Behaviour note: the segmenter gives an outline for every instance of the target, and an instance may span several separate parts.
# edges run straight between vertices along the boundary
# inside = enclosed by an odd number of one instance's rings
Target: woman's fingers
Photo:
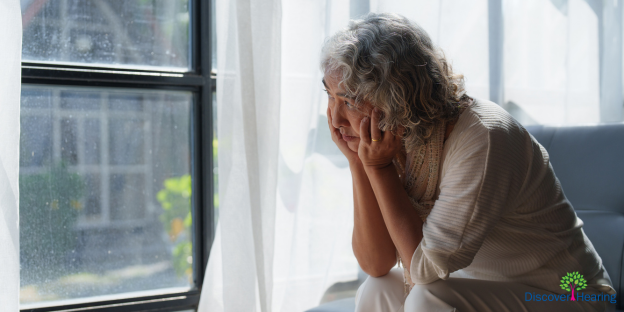
[[[380,114],[377,108],[374,108],[372,113],[371,116],[371,139],[374,141],[381,141],[383,138],[381,131],[379,128],[379,124]]]
[[[370,119],[369,117],[365,117],[361,120],[360,129],[360,142],[364,141],[365,143],[370,144],[371,143],[370,126]]]

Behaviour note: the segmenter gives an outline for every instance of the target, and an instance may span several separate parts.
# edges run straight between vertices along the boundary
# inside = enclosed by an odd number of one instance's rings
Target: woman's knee
[[[373,311],[397,311],[403,304],[405,297],[403,274],[403,270],[394,268],[386,275],[379,277],[368,277],[364,283],[359,287],[356,296],[356,312]]]
[[[454,307],[450,305],[439,297],[439,293],[444,286],[445,282],[440,280],[430,284],[420,285],[414,285],[404,302],[405,311],[434,311],[438,312],[455,311]]]

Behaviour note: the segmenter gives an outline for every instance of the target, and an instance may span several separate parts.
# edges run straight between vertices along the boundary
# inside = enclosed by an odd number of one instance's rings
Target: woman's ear
[[[406,131],[406,128],[404,126],[400,125],[399,125],[391,132],[396,136],[403,138]]]

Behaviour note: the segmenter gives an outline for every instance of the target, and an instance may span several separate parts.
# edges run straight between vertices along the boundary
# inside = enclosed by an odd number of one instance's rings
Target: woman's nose
[[[342,110],[340,109],[340,105],[333,105],[333,107],[330,106],[330,110],[332,115],[332,125],[336,128],[344,127],[346,126],[350,126],[348,121],[343,114]]]

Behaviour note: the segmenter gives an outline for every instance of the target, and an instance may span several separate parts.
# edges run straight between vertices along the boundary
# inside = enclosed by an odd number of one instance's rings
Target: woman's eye
[[[352,108],[354,108],[354,105],[347,101],[344,102],[347,107],[351,109]]]

